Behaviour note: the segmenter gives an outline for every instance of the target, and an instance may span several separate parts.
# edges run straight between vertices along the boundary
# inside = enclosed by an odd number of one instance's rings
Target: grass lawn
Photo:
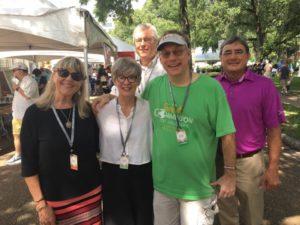
[[[290,136],[299,140],[300,140],[300,108],[295,107],[289,104],[283,104],[286,116],[287,122],[287,123],[282,126],[283,132],[284,133]],[[293,80],[292,80],[290,88],[289,95],[298,96],[300,99],[300,77],[296,77],[294,76]],[[275,84],[279,91],[281,90],[278,77],[277,77],[273,79]]]
[[[284,108],[287,121],[282,127],[282,132],[286,134],[291,137],[295,138],[298,140],[300,140],[300,112],[299,114],[300,109],[288,104],[284,104]]]

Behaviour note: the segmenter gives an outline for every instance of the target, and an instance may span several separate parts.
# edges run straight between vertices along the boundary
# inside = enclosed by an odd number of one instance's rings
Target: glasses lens
[[[71,75],[72,79],[76,81],[80,81],[82,78],[82,76],[80,72],[73,72],[75,73],[71,73]]]
[[[143,38],[139,38],[135,39],[136,44],[137,43],[141,43],[143,40],[145,43],[149,43],[153,41],[154,39],[150,37],[147,37]]]
[[[122,83],[126,81],[124,80],[128,80],[128,82],[133,83],[137,81],[137,76],[132,75],[130,76],[126,76],[120,75],[122,76],[118,76],[117,79],[118,81]]]
[[[172,51],[166,51],[164,50],[160,51],[160,55],[164,58],[169,58],[172,53],[174,56],[182,56],[185,50],[185,48],[179,48],[177,49],[176,49]]]
[[[78,81],[82,80],[82,74],[79,72],[70,73],[67,69],[59,69],[58,71],[58,75],[63,78],[67,78],[69,75],[70,74],[71,74],[71,78],[76,81]]]
[[[136,82],[137,78],[138,77],[131,75],[133,76],[128,76],[127,78],[130,83],[132,83]]]
[[[70,72],[66,69],[59,69],[58,71],[58,75],[61,77],[65,78],[68,77],[69,73]]]

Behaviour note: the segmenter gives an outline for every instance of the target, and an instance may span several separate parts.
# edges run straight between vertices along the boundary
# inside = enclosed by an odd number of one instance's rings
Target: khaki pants
[[[253,156],[247,158],[237,159],[236,167],[237,169],[237,181],[236,196],[229,198],[218,199],[218,204],[220,211],[218,215],[221,225],[262,225],[263,219],[264,205],[264,201],[263,196],[264,190],[259,187],[261,180],[261,178],[265,170],[264,157],[263,150]]]

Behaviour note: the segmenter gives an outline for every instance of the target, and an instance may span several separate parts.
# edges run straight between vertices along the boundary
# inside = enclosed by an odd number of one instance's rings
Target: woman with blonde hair
[[[54,66],[52,75],[42,96],[26,111],[21,132],[22,157],[22,176],[23,176],[35,203],[39,218],[40,224],[101,224],[101,177],[99,165],[97,158],[97,153],[99,153],[98,132],[98,126],[87,99],[85,82],[86,76],[82,62],[78,58],[72,57],[65,57]]]

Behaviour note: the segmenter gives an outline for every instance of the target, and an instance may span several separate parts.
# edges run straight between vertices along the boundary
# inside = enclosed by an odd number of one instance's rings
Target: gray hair
[[[55,98],[55,93],[56,87],[54,82],[53,81],[53,76],[57,69],[62,69],[60,68],[69,69],[82,73],[82,83],[79,91],[73,95],[73,101],[76,105],[78,108],[78,112],[81,118],[87,118],[90,114],[90,107],[86,101],[87,97],[86,92],[87,94],[86,86],[84,83],[84,79],[86,79],[86,76],[83,63],[82,64],[81,60],[75,57],[65,57],[61,59],[60,59],[53,68],[53,72],[47,84],[44,92],[36,101],[36,105],[40,108],[46,110],[50,108],[54,102]]]
[[[137,76],[138,83],[140,83],[141,79],[141,75],[142,71],[140,64],[139,64],[134,60],[131,58],[118,58],[113,65],[112,68],[111,73],[113,81],[114,80],[118,77],[122,75],[133,75]]]
[[[153,37],[156,40],[158,40],[158,36],[156,27],[153,25],[149,23],[143,23],[145,24],[140,24],[136,26],[133,32],[133,41],[135,42],[136,33],[140,31],[142,31],[150,29],[152,31]]]

